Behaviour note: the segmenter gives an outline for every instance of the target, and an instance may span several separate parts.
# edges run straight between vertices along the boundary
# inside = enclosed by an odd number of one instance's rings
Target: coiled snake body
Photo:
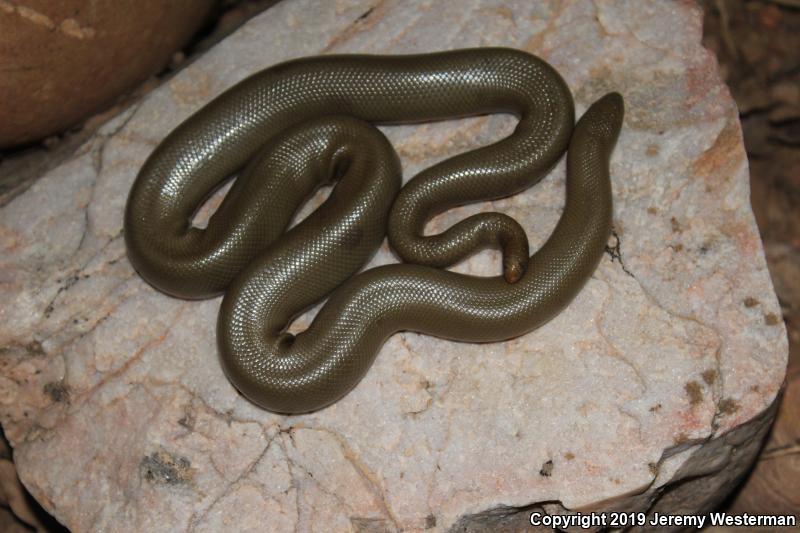
[[[462,341],[499,341],[523,334],[549,320],[571,301],[597,266],[609,237],[612,212],[609,158],[622,123],[622,98],[613,92],[592,105],[573,130],[574,113],[570,91],[559,75],[541,59],[516,50],[486,48],[407,56],[322,56],[290,61],[262,71],[234,86],[175,129],[148,158],[132,188],[125,211],[125,234],[130,260],[142,276],[162,291],[184,298],[203,298],[225,292],[216,329],[220,356],[226,375],[248,399],[268,410],[296,414],[324,407],[347,393],[365,374],[385,340],[396,331],[411,330]],[[371,123],[416,122],[492,112],[514,112],[520,119],[512,135],[495,143],[454,157],[421,172],[400,191],[401,169],[393,147]],[[510,195],[535,184],[556,163],[568,145],[567,196],[562,217],[547,242],[529,258],[526,235],[515,220],[497,213],[475,214],[438,235],[423,235],[425,223],[433,215],[456,205]],[[504,255],[504,277],[474,277],[440,269],[486,246],[500,246]],[[205,230],[192,227],[191,218],[204,199],[229,176],[244,168]],[[298,206],[321,184],[339,181],[328,200],[309,217],[285,232]],[[407,263],[383,266],[353,276],[370,259],[388,230],[390,244]],[[294,317],[330,293],[330,297],[306,332],[293,336],[285,331]]]

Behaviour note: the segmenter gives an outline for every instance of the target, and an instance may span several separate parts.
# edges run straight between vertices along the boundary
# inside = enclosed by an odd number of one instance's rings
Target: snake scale
[[[561,76],[543,60],[520,51],[498,47],[399,56],[339,55],[300,58],[265,69],[232,87],[177,127],[150,155],[133,184],[126,207],[124,225],[129,258],[140,275],[161,291],[183,298],[205,298],[224,293],[217,325],[218,350],[225,374],[247,398],[266,409],[282,413],[304,413],[324,407],[345,395],[364,376],[387,337],[404,329],[461,341],[484,342],[505,340],[528,332],[552,318],[570,302],[596,268],[610,235],[612,210],[609,158],[622,124],[622,96],[611,92],[593,104],[575,126],[572,96]],[[497,112],[515,113],[519,120],[513,133],[496,143],[454,156],[421,172],[401,189],[401,163],[387,139],[372,125],[436,120]],[[425,235],[425,223],[436,214],[458,205],[508,196],[536,184],[567,150],[566,204],[558,224],[545,244],[531,256],[525,234],[517,221],[498,213],[474,214],[438,235]],[[442,269],[488,245],[503,251],[503,276],[475,277]],[[198,207],[217,188],[237,172],[239,176],[204,230],[192,225]],[[287,231],[298,208],[320,186],[336,182],[330,196],[316,211]],[[387,235],[403,262],[358,273]],[[293,318],[329,294],[329,298],[307,330],[294,336],[286,331]]]

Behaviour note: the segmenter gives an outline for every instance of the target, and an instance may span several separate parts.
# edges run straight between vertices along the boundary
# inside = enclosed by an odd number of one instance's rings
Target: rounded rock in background
[[[68,128],[111,102],[124,91],[165,66],[175,50],[182,47],[203,22],[215,0],[122,0],[91,2],[83,0],[64,0],[56,3],[46,0],[0,0],[0,145],[0,149],[35,141]]]

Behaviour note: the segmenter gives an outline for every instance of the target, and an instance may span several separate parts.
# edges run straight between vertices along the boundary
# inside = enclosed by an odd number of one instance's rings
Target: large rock
[[[7,147],[38,140],[46,136],[59,133],[107,105],[131,87],[164,67],[174,52],[185,44],[204,21],[213,4],[213,0],[123,0],[92,2],[84,0],[29,0],[23,3],[16,0],[0,0],[0,56],[2,60],[0,85],[0,147]]]
[[[735,106],[717,73],[714,57],[700,46],[701,10],[685,2],[439,2],[280,2],[251,22],[136,106],[110,122],[67,163],[46,175],[0,212],[2,373],[0,395],[3,425],[12,444],[22,480],[42,504],[73,530],[132,530],[387,531],[512,529],[525,526],[533,508],[549,511],[618,509],[696,512],[719,501],[749,464],[770,421],[786,363],[786,337],[748,201],[748,173]],[[574,92],[579,114],[594,99],[613,88],[625,95],[628,116],[612,161],[616,233],[597,272],[569,308],[541,329],[509,342],[483,345],[448,342],[411,333],[392,336],[365,379],[343,401],[311,415],[287,417],[261,411],[235,392],[217,364],[214,329],[219,301],[186,302],[158,293],[139,278],[128,263],[121,235],[124,199],[141,163],[169,130],[224,89],[257,70],[289,58],[323,52],[407,53],[480,45],[509,45],[544,56],[562,73]],[[515,121],[495,116],[425,125],[385,128],[402,156],[406,177],[442,158],[508,134]],[[564,164],[536,187],[509,200],[454,210],[433,221],[441,229],[468,213],[495,207],[519,219],[537,247],[554,227],[564,199]],[[499,256],[486,252],[456,267],[459,271],[490,275],[499,272]],[[372,264],[394,260],[385,246]]]

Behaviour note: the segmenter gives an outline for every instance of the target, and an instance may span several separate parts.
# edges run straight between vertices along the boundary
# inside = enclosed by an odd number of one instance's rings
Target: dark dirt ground
[[[762,237],[770,270],[789,334],[790,357],[785,398],[799,398],[800,380],[800,0],[707,0],[703,3],[705,14],[704,44],[718,55],[721,71],[739,107],[746,148],[750,163],[752,205]],[[170,68],[120,100],[118,106],[63,135],[13,152],[0,153],[0,208],[27,186],[27,182],[64,159],[104,121],[133,99],[139,98],[166,77],[276,0],[227,0],[222,2],[216,16],[187,49],[177,53]],[[755,512],[771,506],[797,502],[800,484],[773,486],[776,472],[795,469],[792,478],[800,480],[800,406],[794,400],[783,402],[776,426],[762,452],[758,464],[744,485],[728,502],[728,508],[735,512]],[[33,531],[30,527],[15,519],[7,506],[0,505],[0,531]],[[65,531],[29,498],[28,507],[39,516],[42,531]],[[0,460],[10,456],[10,449],[0,441]]]

